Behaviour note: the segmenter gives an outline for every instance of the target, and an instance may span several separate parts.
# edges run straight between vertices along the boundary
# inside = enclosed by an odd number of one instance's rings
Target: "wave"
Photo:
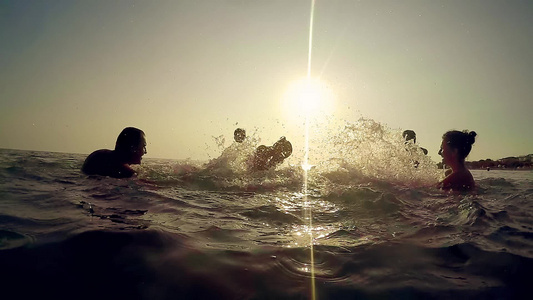
[[[10,249],[22,247],[35,241],[33,237],[13,231],[5,230],[0,230],[0,251]],[[4,218],[1,215],[0,218]]]
[[[79,234],[64,241],[27,248],[21,247],[0,251],[0,262],[3,267],[1,282],[17,297],[52,297],[56,299],[95,299],[114,299],[118,298],[139,299],[169,299],[179,295],[184,298],[251,299],[277,298],[282,299],[307,298],[311,292],[311,283],[314,277],[317,296],[323,299],[352,299],[355,295],[362,299],[389,297],[447,299],[451,297],[481,299],[520,299],[529,292],[529,280],[533,266],[533,259],[500,251],[487,251],[472,243],[462,243],[444,247],[433,248],[401,243],[366,244],[346,247],[314,246],[314,260],[312,264],[309,247],[285,248],[264,247],[255,251],[237,249],[229,250],[217,250],[209,248],[199,248],[187,236],[155,230],[117,231],[92,231]],[[235,238],[218,228],[209,228],[202,235],[220,242]],[[24,288],[31,283],[32,289]]]

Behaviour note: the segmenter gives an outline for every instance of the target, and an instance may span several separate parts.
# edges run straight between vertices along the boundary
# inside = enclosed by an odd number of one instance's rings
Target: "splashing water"
[[[296,152],[304,152],[294,144],[294,154],[277,168],[264,171],[252,171],[250,167],[252,155],[259,143],[258,132],[253,133],[242,143],[233,142],[226,148],[222,150],[220,156],[205,163],[188,161],[172,162],[165,161],[151,166],[142,165],[137,167],[140,177],[160,182],[164,181],[170,184],[178,184],[189,183],[202,189],[219,189],[253,191],[269,191],[279,189],[303,194],[310,193],[314,196],[323,196],[348,190],[353,187],[380,184],[392,185],[401,189],[434,186],[443,176],[443,170],[438,169],[435,162],[421,151],[417,145],[403,140],[400,130],[392,129],[373,120],[364,118],[352,123],[346,122],[344,127],[334,131],[328,131],[330,135],[319,139],[317,137],[324,133],[312,131],[315,137],[311,145],[320,145],[320,148],[313,148],[309,151],[317,161],[313,167],[306,171],[300,164],[291,164],[291,162],[302,161]]]
[[[335,135],[325,138],[322,156],[324,159],[317,165],[317,171],[321,176],[329,179],[334,183],[356,182],[360,180],[377,180],[410,187],[418,187],[434,185],[442,176],[442,170],[437,169],[435,162],[425,155],[419,147],[411,142],[405,142],[399,130],[393,130],[373,120],[362,118],[354,123],[348,123]]]

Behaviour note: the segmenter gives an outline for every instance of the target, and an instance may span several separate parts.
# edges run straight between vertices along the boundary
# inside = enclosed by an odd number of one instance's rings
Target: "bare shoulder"
[[[99,159],[112,156],[114,151],[106,149],[101,149],[93,152],[88,156],[86,160]]]
[[[118,178],[130,177],[134,175],[135,172],[129,167],[123,163],[120,162],[113,151],[105,149],[103,149],[92,152],[86,159],[82,167],[83,172],[88,175],[97,175],[108,176]]]
[[[114,159],[112,157],[113,155],[111,150],[104,149],[100,149],[102,150],[97,150],[93,152],[86,158],[82,167],[82,171],[85,173],[90,174],[94,174],[98,173],[96,171],[100,165],[105,164],[107,164]]]
[[[475,186],[475,182],[471,173],[467,169],[456,172],[454,172],[447,176],[442,182],[442,188],[446,190],[451,189],[455,191],[459,191],[472,190]]]

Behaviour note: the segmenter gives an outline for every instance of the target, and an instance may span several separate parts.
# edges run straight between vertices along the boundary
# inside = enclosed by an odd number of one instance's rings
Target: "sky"
[[[296,148],[304,147],[305,128],[297,105],[287,105],[291,100],[287,93],[292,83],[308,75],[311,1],[292,0],[112,1],[49,0],[29,1],[0,1],[0,148],[78,153],[88,153],[101,148],[113,148],[118,134],[124,127],[133,126],[146,132],[148,157],[205,160],[220,153],[216,137],[225,137],[225,147],[232,141],[233,129],[242,127],[259,138],[261,143],[272,144],[281,136],[286,136]],[[393,130],[413,129],[417,134],[417,141],[437,161],[442,134],[449,130],[475,130],[478,136],[468,160],[492,159],[533,153],[533,1],[394,1],[316,0],[314,12],[310,75],[326,85],[331,97],[323,101],[321,110],[310,119],[310,136],[336,134],[331,128],[363,118],[371,119]]]

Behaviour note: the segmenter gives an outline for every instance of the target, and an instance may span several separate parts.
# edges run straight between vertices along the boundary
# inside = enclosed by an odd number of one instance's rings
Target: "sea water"
[[[304,193],[304,174],[296,159],[287,161],[273,170],[252,173],[247,165],[254,146],[253,138],[242,144],[233,143],[208,163],[159,159],[143,159],[136,178],[122,179],[85,175],[79,171],[86,155],[0,149],[0,273],[1,299],[398,299],[528,299],[533,272],[533,171],[490,170],[472,170],[478,189],[472,194],[453,194],[436,189],[433,185],[445,175],[413,145],[404,143],[400,133],[367,120],[348,125],[326,141],[328,152],[307,174],[308,190]]]

